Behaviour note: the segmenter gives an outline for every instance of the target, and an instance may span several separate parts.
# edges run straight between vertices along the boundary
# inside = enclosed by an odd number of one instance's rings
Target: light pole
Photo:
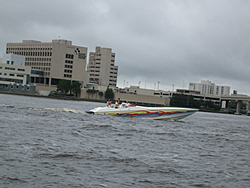
[[[158,80],[158,91],[159,89],[159,84],[160,82]]]
[[[139,81],[139,87],[140,89],[140,85],[141,81]]]

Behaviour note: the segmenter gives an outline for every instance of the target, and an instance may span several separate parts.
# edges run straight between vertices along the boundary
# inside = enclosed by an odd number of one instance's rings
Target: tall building
[[[206,80],[208,81],[201,81],[201,83],[189,83],[189,90],[196,91],[200,91],[201,94],[205,94],[218,96],[225,95],[230,95],[230,87],[228,86],[220,86],[216,85],[210,81]]]
[[[106,48],[96,47],[96,48],[95,52],[90,52],[89,57],[88,71],[90,75],[89,76],[89,82],[92,83],[96,83],[103,86],[116,86],[117,82],[118,66],[115,66],[115,53],[112,53],[112,49],[108,48]]]
[[[41,83],[48,86],[57,85],[61,79],[64,79],[74,81],[79,81],[83,86],[88,83],[88,75],[86,69],[86,62],[87,48],[79,46],[72,45],[71,41],[64,40],[58,39],[60,40],[52,40],[52,42],[43,42],[31,40],[25,40],[21,43],[7,43],[6,50],[7,55],[12,53],[25,56],[25,66],[29,66],[33,69],[42,70],[44,73],[44,78]]]

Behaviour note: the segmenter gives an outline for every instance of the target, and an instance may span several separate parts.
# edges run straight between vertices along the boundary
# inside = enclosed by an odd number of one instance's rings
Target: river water
[[[250,183],[250,117],[233,115],[198,112],[182,120],[175,122],[148,120],[130,119],[115,117],[86,114],[85,111],[106,104],[81,101],[70,101],[12,95],[0,94],[0,187],[83,187],[92,188],[107,187],[132,188],[147,187],[236,187],[249,187]]]

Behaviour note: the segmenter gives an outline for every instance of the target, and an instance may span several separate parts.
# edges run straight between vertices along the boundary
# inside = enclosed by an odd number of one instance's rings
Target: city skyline
[[[171,90],[181,88],[188,88],[189,82],[199,82],[203,80],[210,80],[218,85],[228,85],[232,90],[237,90],[239,94],[250,94],[249,80],[250,67],[249,62],[250,56],[249,52],[250,44],[250,15],[249,10],[250,2],[246,1],[225,0],[219,1],[188,1],[160,0],[156,2],[138,0],[134,1],[117,1],[111,0],[105,1],[99,0],[80,2],[75,0],[71,1],[44,1],[40,2],[28,0],[21,0],[17,2],[13,0],[1,2],[0,13],[1,17],[0,42],[0,52],[5,54],[6,44],[29,40],[50,41],[57,38],[71,40],[74,45],[86,46],[89,52],[94,51],[96,46],[111,48],[116,55],[116,64],[119,68],[118,77],[118,87],[130,85],[139,85],[143,88],[166,90]]]

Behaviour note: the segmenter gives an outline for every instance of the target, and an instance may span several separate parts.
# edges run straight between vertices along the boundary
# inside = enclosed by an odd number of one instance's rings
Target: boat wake
[[[42,111],[48,111],[63,112],[67,112],[81,114],[85,114],[87,113],[83,112],[71,109],[65,108],[59,109],[61,108],[57,109],[59,108],[33,108],[33,110]]]
[[[86,112],[82,111],[75,110],[66,108],[42,108],[26,107],[17,107],[10,105],[0,105],[0,109],[3,108],[23,109],[28,109],[38,111],[48,111],[63,112],[68,112],[80,114],[86,114]]]

